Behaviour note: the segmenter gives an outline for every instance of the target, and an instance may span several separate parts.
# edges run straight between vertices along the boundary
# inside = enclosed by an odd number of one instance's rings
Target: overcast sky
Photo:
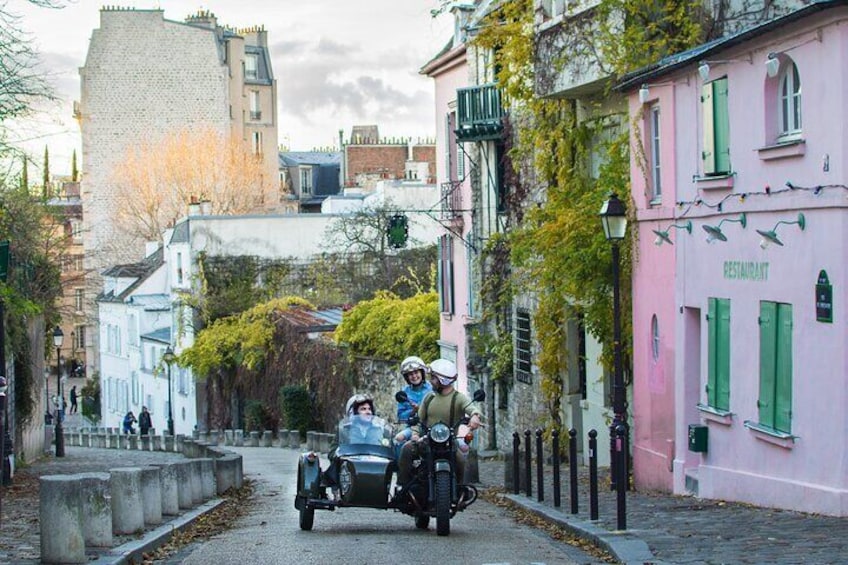
[[[438,4],[437,0],[161,0],[123,0],[115,5],[164,9],[166,19],[179,21],[203,8],[213,11],[220,24],[236,28],[265,25],[278,89],[279,109],[279,143],[300,151],[319,146],[337,145],[339,128],[348,136],[353,125],[379,124],[381,136],[434,136],[434,89],[432,80],[419,75],[417,71],[441,49],[450,37],[452,22],[450,14],[432,18],[429,11]],[[52,174],[68,174],[73,148],[81,155],[79,128],[71,117],[73,101],[80,98],[78,68],[84,65],[91,31],[99,26],[99,11],[105,0],[67,0],[63,10],[35,8],[23,0],[12,0],[6,7],[22,16],[21,27],[28,31],[41,56],[43,66],[61,101],[23,123],[13,124],[12,138],[40,163],[45,144],[49,147]]]

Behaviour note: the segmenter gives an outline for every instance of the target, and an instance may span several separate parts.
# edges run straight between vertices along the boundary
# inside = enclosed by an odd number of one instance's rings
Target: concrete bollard
[[[196,441],[200,442],[204,442],[204,443],[208,441],[208,432],[202,431],[203,432],[198,432],[196,435]]]
[[[230,429],[226,429],[228,430],[224,430],[224,446],[233,446],[234,431]]]
[[[321,453],[329,453],[331,443],[333,438],[332,434],[322,433],[317,434],[318,438],[318,451]]]
[[[174,450],[179,453],[183,453],[183,443],[185,439],[185,436],[181,434],[177,434],[175,437],[175,445]]]
[[[162,521],[162,501],[160,471],[159,467],[151,466],[141,467],[141,488],[143,509],[144,523],[147,525],[159,525]]]
[[[188,458],[193,458],[197,457],[196,450],[196,441],[192,439],[186,438],[181,443],[182,448],[181,451],[184,456]]]
[[[161,451],[162,448],[161,437],[157,435],[152,435],[150,439],[151,443],[151,451]]]
[[[288,430],[284,429],[279,429],[277,432],[278,443],[279,447],[283,448],[288,446]]]
[[[190,461],[182,461],[173,464],[177,472],[178,494],[178,505],[180,509],[189,509],[193,507],[192,487],[191,476],[192,473]]]
[[[192,430],[191,440],[192,439],[197,440],[199,439],[200,431],[196,428]]]
[[[110,474],[106,473],[84,473],[75,476],[79,478],[81,491],[81,520],[85,545],[93,547],[111,547],[113,543],[111,499]]]
[[[41,547],[40,555],[42,563],[87,563],[82,522],[80,482],[76,476],[63,475],[40,477],[39,515]]]
[[[135,451],[139,450],[138,449],[138,438],[136,435],[132,434],[128,436],[128,449]]]
[[[257,431],[250,431],[249,434],[248,439],[246,442],[246,447],[259,447],[259,441],[260,433]]]
[[[111,500],[113,529],[114,534],[131,534],[142,531],[144,527],[144,514],[141,484],[141,469],[137,467],[110,469]]]
[[[174,436],[168,435],[163,436],[164,447],[164,451],[169,452],[175,452],[175,440]]]
[[[301,449],[301,436],[299,430],[289,430],[289,447],[296,449]]]
[[[194,459],[189,462],[192,500],[194,507],[200,504],[204,501],[201,475],[201,468],[199,459]]]
[[[119,449],[123,450],[129,448],[129,436],[127,435],[120,435],[119,438],[120,438]]]
[[[243,430],[238,429],[234,430],[233,443],[234,447],[240,447],[244,446],[244,434]]]
[[[264,430],[262,434],[260,441],[261,447],[271,447],[272,441],[272,432],[269,430]]]
[[[315,451],[315,432],[310,430],[306,432],[306,451]]]
[[[149,435],[145,435],[140,437],[140,443],[141,441],[140,449],[143,451],[150,451],[150,448],[151,438]]]
[[[179,507],[178,474],[177,469],[174,463],[164,463],[155,465],[159,468],[160,489],[161,499],[161,510],[163,515],[175,515],[179,514]]]
[[[215,497],[217,494],[214,460],[207,457],[198,459],[200,467],[201,483],[202,497],[205,501]]]
[[[243,484],[243,477],[242,456],[235,454],[227,454],[214,460],[217,491],[218,496],[224,494],[228,489],[232,488],[239,489]]]
[[[217,430],[213,430],[209,432],[209,436],[208,440],[209,444],[213,446],[217,446],[219,443],[220,432]]]

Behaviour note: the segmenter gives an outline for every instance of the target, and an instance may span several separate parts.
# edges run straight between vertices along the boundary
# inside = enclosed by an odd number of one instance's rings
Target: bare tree
[[[146,240],[158,240],[164,230],[185,214],[186,207],[190,202],[210,201],[213,214],[241,214],[259,211],[271,202],[275,179],[269,179],[264,175],[261,161],[248,151],[242,140],[209,129],[198,131],[182,130],[128,149],[115,173],[116,196],[118,200],[117,219],[119,227],[125,232]]]

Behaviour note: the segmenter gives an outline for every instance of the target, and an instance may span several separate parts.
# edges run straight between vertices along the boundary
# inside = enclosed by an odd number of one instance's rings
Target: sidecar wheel
[[[450,532],[450,521],[451,499],[450,485],[451,477],[449,472],[441,472],[436,474],[435,489],[436,530],[438,536],[447,536]]]
[[[314,508],[311,507],[304,501],[300,509],[299,516],[299,521],[300,529],[306,531],[311,531],[313,526],[314,518]]]
[[[429,526],[430,517],[428,515],[420,514],[415,517],[415,524],[417,529],[427,530]]]

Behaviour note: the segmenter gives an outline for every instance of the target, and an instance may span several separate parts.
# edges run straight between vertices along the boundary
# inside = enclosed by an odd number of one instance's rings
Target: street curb
[[[140,563],[143,554],[152,551],[168,542],[175,532],[180,532],[184,530],[204,514],[216,508],[226,500],[219,498],[205,503],[179,516],[148,532],[140,539],[132,541],[110,549],[102,554],[95,560],[87,562],[91,564],[100,565],[126,565],[132,563]]]
[[[609,531],[599,527],[592,523],[574,518],[566,518],[565,514],[522,496],[511,494],[505,494],[506,498],[516,505],[550,522],[555,523],[579,537],[590,541],[599,547],[607,551],[621,563],[637,565],[663,563],[655,558],[647,543],[626,531]]]

